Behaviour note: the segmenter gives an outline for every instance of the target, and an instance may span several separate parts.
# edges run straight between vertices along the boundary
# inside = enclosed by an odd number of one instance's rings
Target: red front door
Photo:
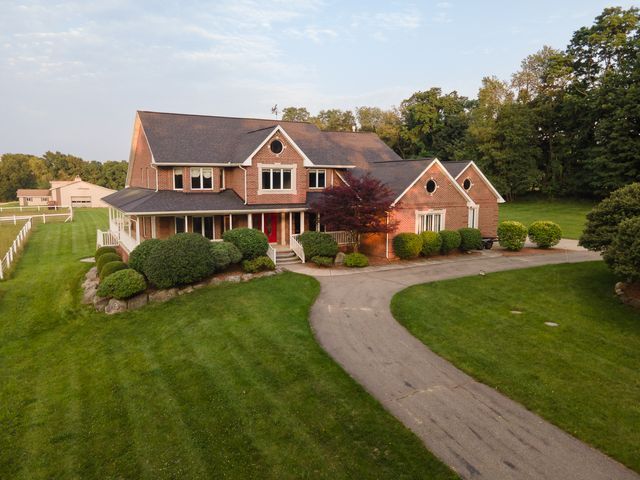
[[[264,215],[264,221],[265,225],[263,226],[263,230],[268,239],[269,243],[273,243],[277,242],[277,213],[268,213]]]

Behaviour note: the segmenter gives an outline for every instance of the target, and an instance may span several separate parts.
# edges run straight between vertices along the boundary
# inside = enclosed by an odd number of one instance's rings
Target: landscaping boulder
[[[146,306],[149,300],[148,295],[145,291],[127,300],[127,306],[128,310],[133,310]]]
[[[182,295],[193,292],[194,290],[193,286],[189,286],[191,285],[184,287],[179,289],[177,293],[179,294],[177,295]]]
[[[108,301],[108,302],[104,310],[105,313],[109,315],[115,314],[123,312],[127,310],[127,302],[123,300],[120,300],[113,298]]]
[[[202,281],[192,285],[193,289],[195,290],[200,289],[208,285],[208,281]]]
[[[93,304],[96,311],[100,312],[104,312],[105,309],[109,301],[109,299],[105,297],[101,297],[97,295],[95,295],[93,299]]]
[[[97,284],[96,284],[89,287],[85,287],[83,295],[82,304],[88,305],[93,303],[97,290]]]
[[[241,275],[231,275],[233,276],[228,276],[225,280],[228,282],[234,283],[238,283],[242,281]]]
[[[98,277],[98,274],[97,267],[94,266],[88,271],[85,278],[88,280],[92,280],[97,281]]]
[[[160,303],[165,302],[173,298],[177,295],[177,288],[173,288],[169,289],[159,290],[149,293],[149,302],[158,302]]]
[[[217,277],[213,277],[208,281],[208,285],[213,286],[218,285],[224,281],[222,278]]]
[[[338,252],[336,256],[334,261],[335,265],[342,265],[344,262],[345,256],[346,256],[344,252]]]

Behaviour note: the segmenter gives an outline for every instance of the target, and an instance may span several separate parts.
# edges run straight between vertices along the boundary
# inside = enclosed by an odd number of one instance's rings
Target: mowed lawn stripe
[[[13,278],[0,284],[0,425],[0,478],[8,478],[348,478],[456,478],[452,472],[428,452],[418,438],[400,424],[347,375],[317,346],[308,323],[308,311],[320,288],[314,279],[289,273],[245,283],[206,288],[163,304],[115,316],[105,316],[79,304],[81,281],[89,265],[78,261],[95,250],[95,229],[106,227],[105,211],[78,211],[72,224],[41,224],[34,233]]]

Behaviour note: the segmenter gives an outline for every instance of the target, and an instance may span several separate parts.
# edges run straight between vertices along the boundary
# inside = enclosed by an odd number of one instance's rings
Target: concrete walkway
[[[595,260],[600,257],[584,251],[565,252],[526,256],[503,256],[493,253],[459,258],[455,261],[430,262],[403,268],[375,267],[366,272],[324,276],[318,276],[322,289],[311,315],[311,323],[319,343],[346,371],[362,385],[394,415],[421,438],[431,451],[465,478],[482,479],[590,479],[640,479],[638,475],[596,450],[567,434],[496,391],[476,381],[431,351],[394,320],[389,309],[391,296],[410,285],[444,279],[549,264]],[[299,265],[289,269],[306,273],[326,272]]]

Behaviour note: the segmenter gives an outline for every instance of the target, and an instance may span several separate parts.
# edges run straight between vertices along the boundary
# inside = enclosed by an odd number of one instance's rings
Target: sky
[[[146,110],[244,117],[272,118],[271,106],[306,106],[312,114],[327,108],[352,109],[362,105],[390,108],[415,92],[435,87],[475,98],[483,76],[494,75],[507,81],[523,59],[546,45],[561,49],[567,46],[575,29],[589,25],[606,6],[618,5],[628,7],[638,2],[620,1],[614,4],[596,0],[476,1],[424,1],[420,2],[312,0],[128,1],[121,0],[83,1],[0,1],[0,152],[41,154],[49,150],[77,155],[87,160],[128,160],[135,110]]]

